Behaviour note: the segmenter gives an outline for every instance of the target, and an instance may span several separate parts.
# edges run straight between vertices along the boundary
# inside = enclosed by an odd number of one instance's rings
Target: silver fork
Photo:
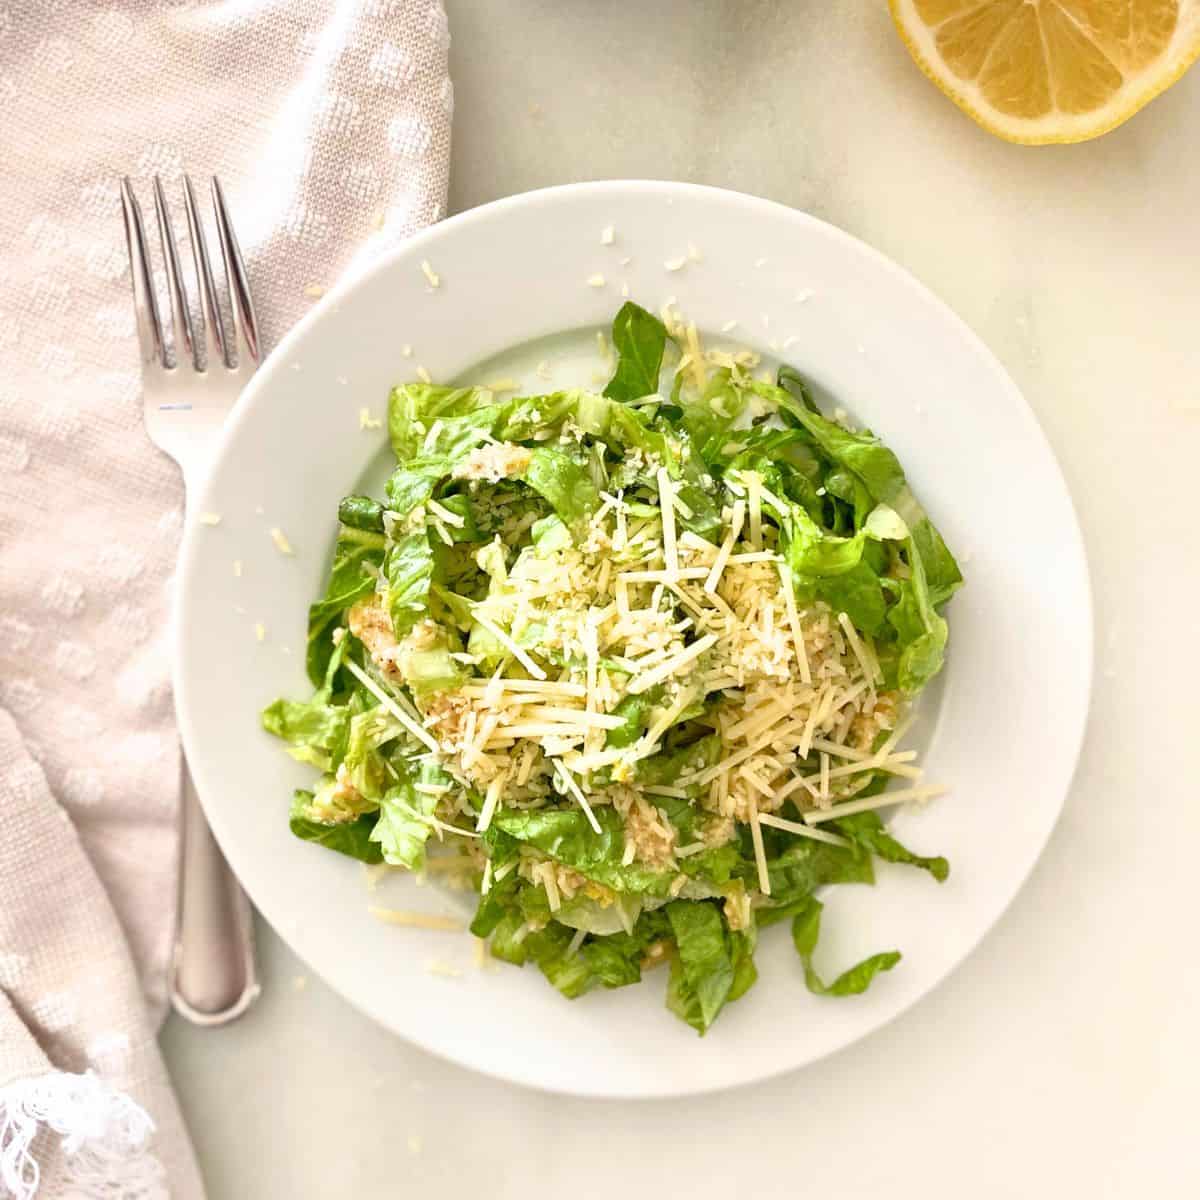
[[[230,300],[232,338],[228,335],[222,316],[192,182],[184,177],[183,198],[200,299],[201,330],[198,338],[184,286],[170,215],[161,181],[155,176],[153,189],[169,302],[174,354],[170,352],[155,294],[141,211],[128,176],[121,181],[121,196],[142,359],[145,425],[152,442],[178,463],[184,479],[187,510],[212,459],[221,425],[259,362],[259,334],[245,269],[219,180],[212,178],[212,200]],[[251,906],[211,834],[185,763],[183,770],[183,819],[177,929],[169,993],[175,1010],[197,1025],[220,1026],[245,1012],[258,995]]]

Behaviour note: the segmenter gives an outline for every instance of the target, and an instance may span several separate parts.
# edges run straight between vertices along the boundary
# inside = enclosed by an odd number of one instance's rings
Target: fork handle
[[[190,1022],[202,1026],[219,1026],[235,1019],[248,1009],[260,993],[256,970],[252,908],[211,833],[185,762],[183,769],[183,810],[180,887],[177,932],[169,995],[174,1009]]]

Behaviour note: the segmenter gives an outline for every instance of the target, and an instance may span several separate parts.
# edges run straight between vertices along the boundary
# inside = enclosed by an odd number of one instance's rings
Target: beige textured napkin
[[[152,1036],[164,1011],[176,857],[178,755],[164,642],[168,582],[177,549],[183,499],[177,471],[144,437],[126,254],[119,217],[118,175],[130,173],[145,203],[156,171],[176,200],[181,172],[220,175],[229,197],[268,347],[312,302],[312,292],[440,215],[445,199],[452,103],[446,19],[439,0],[228,0],[223,3],[63,0],[0,8],[0,401],[0,1194],[32,1195],[42,1167],[41,1195],[200,1196],[200,1185]],[[122,1160],[140,1182],[123,1192],[87,1188],[87,1171],[114,1172]]]

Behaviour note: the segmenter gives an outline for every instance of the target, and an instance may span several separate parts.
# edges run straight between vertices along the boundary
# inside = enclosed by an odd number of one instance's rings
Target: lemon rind
[[[1141,73],[1132,84],[1124,85],[1116,94],[1117,100],[1096,110],[1098,120],[1088,123],[1086,114],[1058,114],[1050,120],[1071,124],[1073,128],[1043,131],[1021,127],[1035,126],[1048,119],[1006,118],[997,121],[994,108],[977,105],[955,77],[944,67],[940,70],[917,44],[907,24],[912,0],[888,0],[888,7],[901,39],[913,60],[925,76],[966,115],[982,128],[1009,143],[1030,146],[1076,144],[1097,138],[1125,123],[1178,81],[1200,57],[1200,21],[1194,21],[1188,45],[1188,34],[1183,35],[1184,46],[1181,51],[1173,46],[1166,52],[1173,65],[1162,71],[1152,65]],[[1150,79],[1139,88],[1138,80]]]

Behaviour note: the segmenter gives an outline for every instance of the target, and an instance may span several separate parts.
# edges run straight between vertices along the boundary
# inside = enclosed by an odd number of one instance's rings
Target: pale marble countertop
[[[591,178],[652,176],[699,181],[753,192],[805,209],[854,233],[907,267],[961,314],[1001,359],[1036,410],[1071,486],[1087,541],[1096,601],[1096,688],[1081,766],[1059,828],[1027,887],[984,945],[936,992],[884,1031],[816,1066],[757,1087],[697,1100],[627,1104],[567,1100],[516,1089],[441,1063],[378,1029],[312,977],[271,932],[260,933],[266,994],[249,1016],[226,1031],[196,1031],[172,1019],[162,1039],[214,1200],[357,1196],[528,1197],[811,1195],[845,1198],[1193,1197],[1200,1193],[1200,1161],[1193,1151],[1200,1040],[1195,868],[1200,822],[1196,682],[1200,675],[1200,535],[1191,499],[1200,446],[1200,68],[1125,127],[1087,146],[1032,150],[1005,145],[972,126],[914,68],[880,2],[799,4],[778,0],[449,0],[456,91],[452,207],[457,210],[541,185]]]

